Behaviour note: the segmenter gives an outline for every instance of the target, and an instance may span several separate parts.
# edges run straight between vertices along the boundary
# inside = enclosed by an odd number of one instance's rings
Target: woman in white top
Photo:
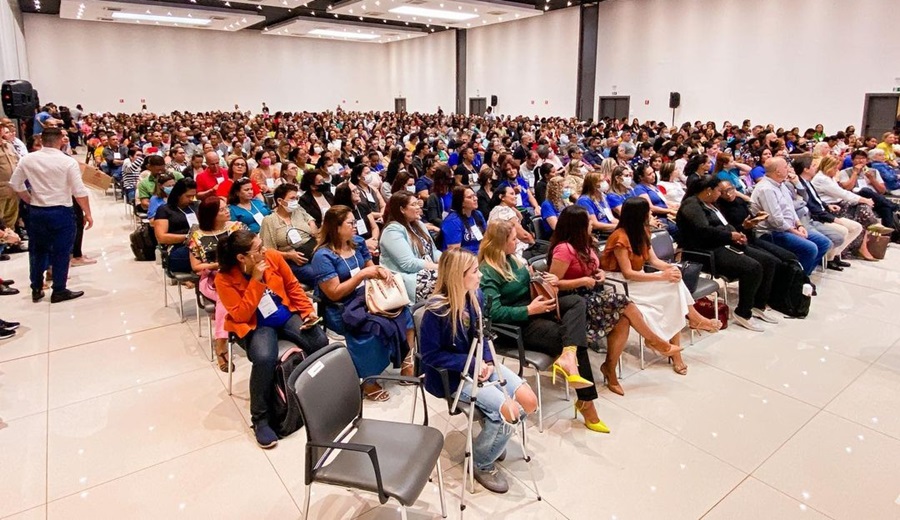
[[[659,171],[659,180],[657,184],[660,191],[664,191],[665,198],[669,205],[679,206],[685,194],[685,186],[675,178],[677,174],[676,169],[674,164],[670,162],[662,165]]]
[[[497,220],[507,220],[513,222],[517,240],[516,255],[521,258],[525,250],[535,243],[535,238],[527,231],[523,228],[521,224],[523,217],[516,205],[516,193],[510,186],[504,185],[503,187],[497,188],[494,192],[492,199],[493,208],[488,217],[488,223]]]
[[[837,205],[841,209],[837,213],[838,217],[851,219],[862,225],[864,229],[880,223],[873,210],[874,203],[872,199],[860,196],[841,187],[836,179],[838,174],[839,160],[833,156],[824,156],[819,162],[817,171],[811,182],[822,201],[827,204]],[[858,255],[865,260],[874,261],[875,259],[867,249],[867,240],[863,238],[859,246]],[[853,243],[847,248],[852,250]]]

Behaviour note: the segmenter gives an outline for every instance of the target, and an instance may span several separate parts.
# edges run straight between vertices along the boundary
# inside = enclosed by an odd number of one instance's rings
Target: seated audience
[[[668,338],[668,342],[675,346],[680,346],[680,331],[684,328],[686,317],[689,326],[694,329],[711,332],[718,331],[721,325],[718,320],[708,319],[700,315],[693,306],[694,302],[690,292],[681,280],[681,272],[676,265],[666,263],[658,258],[650,245],[650,234],[648,230],[650,218],[650,205],[644,198],[634,197],[623,202],[621,217],[616,229],[609,238],[600,259],[600,265],[605,271],[619,273],[628,283],[629,297],[637,306],[651,330],[660,338]],[[673,355],[673,371],[684,376],[688,368],[679,355]],[[656,272],[649,273],[644,271],[645,265],[654,268]]]
[[[835,179],[838,174],[839,161],[833,157],[825,157],[818,163],[818,170],[812,178],[811,185],[819,195],[823,203],[837,206],[836,216],[857,222],[864,230],[880,224],[872,209],[875,204],[874,200],[856,194],[843,188]],[[866,237],[867,233],[863,233],[849,243],[845,250],[846,254],[855,253],[864,260],[871,261],[877,261],[868,250]]]
[[[157,179],[153,195],[150,199],[147,211],[147,218],[152,221],[155,217],[157,211],[159,207],[166,203],[169,194],[170,194],[175,183],[175,179],[171,174],[163,173]]]
[[[541,214],[539,224],[543,233],[543,236],[549,238],[555,229],[558,217],[562,210],[569,205],[569,200],[572,196],[571,189],[566,185],[563,177],[557,176],[550,179],[547,184],[547,196],[541,206]]]
[[[651,205],[651,214],[655,216],[660,224],[665,227],[670,236],[677,242],[679,235],[677,226],[674,222],[678,207],[677,205],[671,206],[669,204],[656,186],[656,174],[648,163],[638,167],[636,171],[639,178],[639,183],[634,189],[634,195],[646,199]]]
[[[317,293],[321,295],[325,307],[324,318],[327,329],[343,335],[359,376],[363,380],[362,391],[366,398],[375,401],[387,401],[391,395],[376,382],[367,378],[379,375],[392,361],[394,367],[401,367],[401,375],[412,375],[414,370],[409,348],[414,344],[414,329],[409,309],[405,307],[397,317],[388,318],[368,313],[366,309],[364,290],[366,280],[378,278],[389,283],[393,280],[391,272],[386,268],[375,265],[362,238],[356,234],[355,218],[347,206],[333,206],[324,215],[317,248],[313,260],[313,268],[316,274]]]
[[[371,254],[375,257],[379,257],[379,238],[381,232],[375,218],[368,210],[368,204],[362,204],[360,193],[357,188],[351,184],[345,182],[340,184],[335,190],[333,201],[333,205],[341,205],[349,207],[356,221],[356,233],[363,238]]]
[[[260,228],[260,238],[266,248],[280,253],[299,282],[306,286],[314,286],[316,276],[311,263],[317,242],[318,229],[313,218],[298,204],[298,187],[294,184],[283,184],[275,188],[273,193],[275,208],[272,213],[265,217]]]
[[[603,336],[607,338],[607,348],[606,359],[600,368],[609,389],[620,395],[624,395],[624,391],[618,382],[616,368],[629,334],[629,327],[634,327],[637,332],[647,340],[647,345],[664,355],[675,356],[681,349],[658,336],[646,323],[639,309],[623,294],[604,288],[605,274],[601,268],[590,231],[588,213],[583,207],[576,205],[564,209],[560,215],[550,245],[550,253],[548,257],[548,268],[550,273],[559,279],[558,286],[561,295],[576,294],[584,298],[587,308],[587,341],[589,347],[599,351]]]
[[[224,329],[240,337],[252,363],[250,378],[250,409],[252,425],[258,445],[265,450],[276,447],[278,439],[268,422],[274,397],[275,368],[278,360],[278,339],[291,341],[309,355],[327,345],[328,341],[324,331],[317,324],[319,320],[312,303],[279,253],[266,250],[260,238],[248,231],[238,230],[219,241],[216,255],[219,271],[215,278],[216,291],[226,312]]]
[[[458,249],[446,253],[441,259],[436,289],[433,296],[427,302],[420,329],[420,343],[426,390],[438,397],[447,397],[438,370],[446,370],[449,381],[449,392],[454,392],[462,385],[460,397],[463,402],[471,402],[473,383],[462,381],[460,375],[465,369],[472,343],[478,336],[478,323],[482,316],[482,303],[478,289],[482,275],[476,257],[466,250]],[[505,383],[479,388],[475,404],[485,418],[480,432],[473,442],[474,478],[489,491],[502,494],[508,491],[508,481],[494,464],[505,452],[507,443],[514,431],[513,427],[538,408],[537,398],[527,383],[504,365],[495,363],[485,337],[482,354],[483,364],[474,379],[481,383],[497,382],[501,378]]]
[[[513,189],[515,200],[515,207],[535,215],[539,216],[540,212],[540,207],[528,182],[520,175],[518,162],[513,159],[510,159],[501,164],[500,169],[502,174],[500,182],[497,185],[497,189],[508,186]]]
[[[163,157],[152,155],[143,160],[143,165],[146,169],[145,176],[143,175],[137,187],[137,198],[141,207],[146,212],[149,208],[150,200],[156,190],[158,184],[157,180],[160,176],[165,174],[165,161]],[[176,181],[184,177],[176,173],[172,175]]]
[[[240,222],[246,226],[249,230],[255,234],[259,234],[260,228],[264,218],[271,213],[268,207],[262,202],[254,197],[253,191],[252,180],[243,178],[233,182],[228,195],[228,201],[231,220]]]
[[[189,251],[186,245],[191,228],[198,224],[195,199],[196,193],[196,183],[191,179],[181,179],[175,183],[167,199],[166,203],[158,208],[153,222],[153,226],[157,242],[160,246],[169,247],[169,269],[174,272],[187,273],[192,272],[189,257]]]
[[[437,268],[441,254],[421,220],[421,200],[406,191],[393,193],[389,201],[385,227],[380,238],[381,265],[400,275],[404,282],[407,293],[412,303],[425,299],[433,292],[438,275]]]
[[[677,178],[677,171],[674,164],[670,162],[661,165],[659,172],[659,181],[656,185],[664,196],[668,206],[678,208],[685,194],[685,187]]]
[[[319,169],[304,172],[300,185],[300,191],[303,193],[299,199],[300,206],[315,220],[317,226],[321,227],[323,215],[333,204],[333,196],[330,189],[330,185],[325,182],[326,177],[330,177],[326,171]]]
[[[478,255],[479,268],[482,273],[481,287],[485,298],[492,303],[490,315],[493,322],[521,326],[525,349],[546,353],[557,358],[553,366],[554,379],[559,372],[576,391],[578,398],[575,404],[576,411],[581,412],[587,428],[594,432],[609,433],[609,428],[599,419],[594,403],[598,396],[587,348],[587,308],[583,298],[575,294],[564,295],[554,299],[547,299],[542,296],[530,297],[531,274],[527,266],[515,257],[516,237],[512,222],[498,220],[490,224]],[[558,279],[553,274],[545,274],[546,279],[553,285],[558,285]],[[556,320],[557,310],[562,322]]]
[[[489,165],[483,165],[478,178],[479,189],[476,194],[478,199],[478,210],[484,215],[489,214],[492,207],[493,194],[494,194],[496,181],[494,177],[494,171]]]
[[[484,217],[477,209],[477,197],[472,189],[466,186],[455,186],[452,192],[452,201],[450,213],[444,218],[441,224],[441,233],[443,240],[443,251],[461,247],[473,253],[477,253],[486,228],[486,221]]]
[[[632,170],[621,166],[614,166],[608,182],[608,189],[605,193],[607,201],[614,215],[619,215],[622,205],[626,199],[636,196],[634,189],[634,180]]]
[[[517,204],[517,196],[515,190],[510,186],[502,183],[494,192],[492,203],[493,206],[488,217],[488,223],[497,220],[507,220],[513,223],[517,237],[517,242],[516,255],[525,259],[523,255],[527,249],[535,244],[535,239],[533,235],[524,229],[522,225],[523,215],[518,209]]]
[[[602,235],[607,235],[615,229],[619,221],[613,215],[602,189],[602,181],[599,173],[592,172],[585,177],[581,195],[577,200],[576,204],[583,207],[588,211],[592,233]]]
[[[198,224],[192,227],[188,241],[189,258],[192,270],[201,277],[197,286],[203,295],[216,303],[214,323],[215,353],[220,371],[228,372],[227,345],[228,335],[224,328],[226,312],[217,295],[215,281],[219,266],[216,260],[218,242],[236,230],[247,229],[242,223],[229,221],[230,213],[226,202],[215,195],[210,195],[200,203],[197,209]]]

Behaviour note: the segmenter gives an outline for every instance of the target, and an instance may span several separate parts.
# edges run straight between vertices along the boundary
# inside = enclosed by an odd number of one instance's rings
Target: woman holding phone
[[[250,403],[252,423],[258,445],[265,450],[277,446],[277,436],[267,422],[273,397],[275,369],[278,356],[278,339],[285,339],[294,343],[308,355],[327,345],[328,341],[323,329],[316,325],[320,321],[312,304],[279,251],[266,249],[259,237],[247,230],[239,230],[224,238],[218,243],[217,256],[219,268],[215,283],[219,300],[226,310],[225,329],[243,339],[252,367],[250,378]]]

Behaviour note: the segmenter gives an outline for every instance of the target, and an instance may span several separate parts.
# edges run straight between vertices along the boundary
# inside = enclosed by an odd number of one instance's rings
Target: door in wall
[[[886,94],[866,94],[865,101],[863,119],[863,126],[861,130],[860,135],[868,137],[875,137],[880,140],[883,133],[893,130],[900,116],[900,93],[890,93]]]
[[[617,119],[628,118],[630,106],[630,96],[601,96],[599,99],[599,118],[613,118]]]
[[[404,113],[407,111],[406,104],[406,98],[395,98],[394,103],[394,111],[397,113]]]
[[[487,99],[483,97],[477,97],[473,98],[469,98],[469,115],[482,115],[486,112],[487,106]]]

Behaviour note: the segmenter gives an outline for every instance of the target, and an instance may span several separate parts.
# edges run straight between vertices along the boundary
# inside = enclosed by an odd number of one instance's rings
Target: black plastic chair
[[[435,469],[438,475],[442,515],[447,518],[440,456],[444,443],[443,433],[428,425],[428,414],[420,379],[414,377],[394,376],[379,376],[375,379],[393,379],[418,384],[423,395],[424,425],[375,420],[363,418],[362,393],[355,367],[346,348],[339,344],[332,344],[314,353],[297,368],[289,382],[298,399],[306,431],[304,519],[308,518],[312,483],[322,483],[376,493],[381,505],[394,498],[401,504],[401,518],[407,519],[407,508],[416,502]]]

